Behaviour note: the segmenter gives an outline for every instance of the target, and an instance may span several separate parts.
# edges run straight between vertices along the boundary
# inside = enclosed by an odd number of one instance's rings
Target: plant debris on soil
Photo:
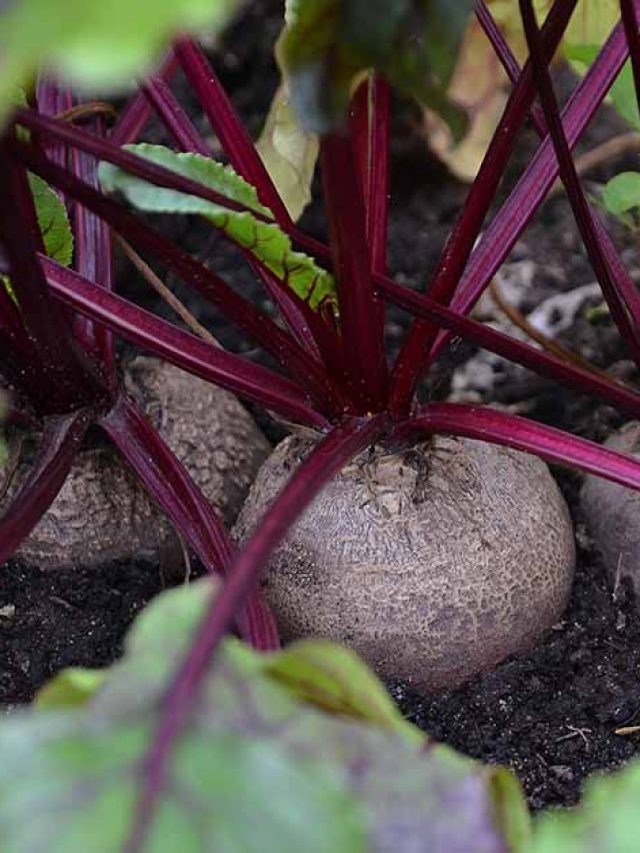
[[[124,634],[134,618],[147,603],[167,585],[175,582],[177,578],[166,579],[158,565],[144,560],[111,563],[99,568],[46,571],[9,562],[0,571],[0,709],[30,701],[38,689],[60,670],[69,666],[98,667],[108,666],[121,655]]]
[[[640,745],[640,735],[616,735],[616,729],[640,722],[640,624],[632,592],[625,582],[612,590],[585,531],[579,526],[579,562],[574,590],[565,616],[530,654],[512,658],[456,690],[421,697],[400,681],[389,685],[390,692],[408,718],[426,732],[463,753],[486,762],[510,766],[520,778],[532,808],[573,805],[578,800],[585,777],[597,771],[611,769],[633,756]],[[103,667],[121,655],[123,636],[136,614],[167,584],[158,566],[144,561],[106,565],[94,570],[76,569],[46,572],[8,563],[0,573],[0,708],[27,702],[54,673],[68,666]]]

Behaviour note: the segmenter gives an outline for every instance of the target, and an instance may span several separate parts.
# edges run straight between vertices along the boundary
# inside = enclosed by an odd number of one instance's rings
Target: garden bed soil
[[[454,691],[421,697],[400,681],[388,686],[406,717],[434,737],[481,761],[510,766],[521,780],[532,808],[573,804],[578,800],[584,780],[592,773],[613,768],[634,755],[640,745],[640,735],[624,737],[615,733],[617,727],[632,724],[640,711],[640,623],[629,589],[623,584],[613,592],[587,536],[580,528],[579,567],[571,601],[562,619],[530,654],[511,659]],[[47,572],[8,563],[0,574],[0,708],[26,702],[56,672],[67,666],[104,667],[121,655],[123,635],[137,613],[167,584],[158,566],[142,561],[106,565],[102,569]]]
[[[569,607],[563,617],[531,653],[508,661],[457,690],[421,697],[399,682],[388,685],[406,716],[435,737],[478,759],[511,767],[521,779],[532,808],[575,804],[589,774],[613,768],[634,755],[640,745],[640,736],[617,736],[615,728],[633,723],[640,710],[640,622],[631,593],[624,584],[612,590],[579,515],[577,475],[556,472],[575,520],[579,547],[576,581]],[[0,707],[27,702],[55,672],[70,665],[106,666],[121,654],[123,634],[142,607],[167,584],[183,580],[176,566],[169,580],[156,564],[137,561],[88,570],[82,568],[46,573],[9,562],[0,572]],[[392,194],[389,261],[391,272],[402,281],[422,282],[434,265],[466,191],[429,157],[414,130],[415,115],[407,105],[395,104],[396,125],[403,128],[393,139]],[[247,17],[234,28],[216,62],[250,128],[255,132],[277,81],[269,44],[277,34],[280,4],[269,2],[250,5]],[[513,253],[512,259],[533,261],[536,270],[523,307],[527,310],[552,293],[594,281],[565,200],[559,198],[546,204]],[[558,394],[557,386],[522,371],[506,370],[495,388],[492,401],[600,442],[623,421],[612,409],[567,393]],[[191,222],[166,222],[187,248],[207,257],[217,270],[259,305],[265,304],[260,289],[232,251]],[[606,317],[595,324],[582,314],[562,340],[603,367],[619,364],[624,357],[616,332]],[[233,334],[217,313],[178,285],[177,291],[225,346],[250,357],[263,358]],[[447,396],[452,370],[474,352],[455,341],[444,355],[439,368],[421,387],[422,399]],[[127,271],[126,294],[159,313],[170,317],[167,307]],[[393,352],[407,327],[405,314],[392,308],[387,315],[387,336]],[[303,225],[314,234],[324,234],[321,207],[316,204],[305,214]],[[615,118],[597,124],[585,147],[617,131]],[[285,431],[262,413],[255,412],[272,443]],[[531,154],[532,137],[519,149],[512,172],[514,176]],[[626,257],[634,260],[635,247],[627,240]],[[610,176],[608,169],[594,175],[595,180]]]

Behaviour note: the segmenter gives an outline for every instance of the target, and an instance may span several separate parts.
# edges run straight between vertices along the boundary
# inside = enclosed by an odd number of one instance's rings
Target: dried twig
[[[564,727],[568,730],[568,734],[556,738],[556,743],[575,738],[580,737],[584,743],[586,751],[589,751],[590,747],[589,741],[586,734],[592,734],[592,729],[585,727],[578,727],[571,725],[567,725]]]
[[[575,158],[575,164],[578,174],[582,175],[610,160],[620,156],[624,153],[640,150],[640,134],[635,131],[629,131],[618,135],[610,139],[579,156]],[[548,194],[547,198],[555,197],[563,191],[564,186],[561,180],[557,180]]]
[[[492,280],[489,287],[490,294],[498,307],[513,324],[543,348],[564,361],[623,387],[630,387],[619,379],[600,369],[584,359],[578,354],[566,348],[534,327],[520,311],[506,300],[500,290],[496,281]]]
[[[193,315],[186,307],[162,281],[151,268],[126,241],[119,236],[115,235],[116,240],[122,248],[125,254],[145,279],[171,308],[179,316],[192,332],[213,345],[220,347],[219,342]]]
[[[113,105],[105,101],[94,100],[81,103],[61,112],[55,114],[54,118],[61,120],[70,122],[80,118],[84,118],[97,115],[108,115],[114,118],[118,115],[117,111]]]

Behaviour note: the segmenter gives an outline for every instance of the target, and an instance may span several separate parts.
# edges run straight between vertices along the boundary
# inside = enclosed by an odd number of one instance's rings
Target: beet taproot
[[[125,385],[169,446],[186,467],[192,477],[229,525],[234,521],[254,477],[270,450],[270,446],[247,411],[234,396],[169,364],[146,357],[137,357],[125,371]],[[115,448],[105,444],[81,451],[56,500],[14,554],[17,559],[44,568],[78,565],[87,566],[146,553],[153,554],[167,548],[175,535],[169,522]],[[0,506],[0,513],[15,494],[28,470],[28,465],[22,464]],[[4,472],[0,471],[0,487]]]
[[[400,455],[364,454],[334,478],[295,524],[273,556],[264,580],[264,593],[274,612],[285,641],[315,635],[346,643],[364,657],[381,676],[405,679],[424,691],[450,687],[528,647],[559,618],[569,598],[575,562],[574,536],[566,504],[546,465],[536,457],[476,441],[436,437]],[[236,540],[245,541],[280,488],[314,445],[307,437],[293,436],[284,440],[261,468],[235,526]]]

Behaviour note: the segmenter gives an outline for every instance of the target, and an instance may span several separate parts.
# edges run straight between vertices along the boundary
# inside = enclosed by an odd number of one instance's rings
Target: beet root
[[[590,475],[585,478],[581,494],[581,506],[589,529],[602,556],[614,588],[624,576],[630,578],[636,594],[640,596],[640,492],[598,477]],[[626,424],[606,441],[605,446],[611,449],[640,456],[640,422],[633,421]]]
[[[303,514],[274,554],[264,581],[264,593],[274,611],[285,641],[314,635],[345,643],[363,656],[383,677],[403,678],[424,691],[454,686],[512,654],[526,649],[560,617],[569,597],[575,562],[575,544],[567,507],[544,462],[528,455],[476,441],[438,437],[401,455],[362,456],[336,476]],[[260,471],[236,524],[235,537],[242,542],[255,527],[270,502],[313,446],[307,438],[289,437],[277,447]]]
[[[187,468],[192,477],[228,524],[233,523],[253,479],[270,450],[270,446],[244,407],[230,394],[169,364],[146,357],[138,357],[128,366],[125,379],[127,388],[172,450]],[[17,559],[45,568],[75,565],[90,566],[105,561],[170,551],[175,538],[171,525],[116,449],[106,445],[81,451],[62,489],[52,505],[14,555]],[[28,469],[28,465],[22,464],[0,509],[6,506],[17,491]]]

